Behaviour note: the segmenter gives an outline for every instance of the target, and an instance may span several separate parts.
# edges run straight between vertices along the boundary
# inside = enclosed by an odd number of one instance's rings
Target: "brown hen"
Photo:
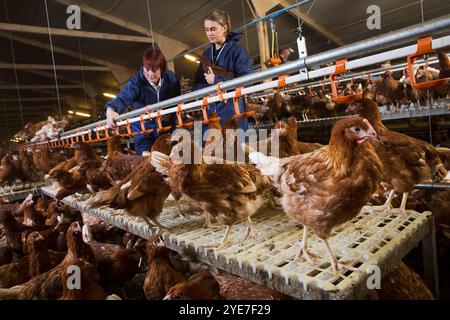
[[[307,252],[307,233],[310,228],[324,241],[333,271],[336,273],[338,265],[346,266],[339,263],[332,252],[327,240],[330,235],[332,228],[345,222],[356,216],[369,199],[376,189],[381,179],[382,164],[372,145],[365,140],[376,138],[376,133],[367,120],[358,117],[338,121],[333,128],[328,146],[309,153],[282,159],[268,157],[256,152],[250,154],[251,161],[256,164],[262,174],[270,176],[282,194],[282,206],[287,215],[295,219],[303,225],[303,236],[302,245],[296,257],[303,253],[303,257],[309,262],[314,263]]]

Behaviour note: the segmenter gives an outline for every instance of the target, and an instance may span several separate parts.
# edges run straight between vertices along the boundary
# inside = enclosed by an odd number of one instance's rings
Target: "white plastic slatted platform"
[[[3,188],[5,192],[0,192],[0,199],[1,197],[5,197],[7,198],[11,201],[15,201],[17,200],[24,199],[29,193],[38,192],[41,187],[46,186],[49,184],[47,181],[41,181],[36,183],[36,188],[34,183],[31,184],[31,188],[28,183],[24,185],[19,183],[20,184],[13,184],[12,187],[12,191],[14,192],[10,192],[10,188],[8,187],[3,187]],[[23,187],[25,186],[26,188]]]
[[[295,262],[291,261],[297,251],[303,228],[285,215],[281,208],[260,210],[253,218],[256,229],[256,237],[239,244],[245,232],[245,223],[238,223],[233,227],[232,238],[233,244],[219,250],[203,248],[205,245],[218,242],[224,234],[225,228],[203,229],[204,219],[203,213],[184,218],[178,217],[175,203],[167,201],[159,220],[165,226],[171,228],[172,233],[161,233],[166,246],[181,253],[195,254],[197,259],[229,272],[275,289],[292,296],[303,299],[364,299],[369,292],[366,283],[368,273],[347,271],[333,276],[323,243],[314,233],[309,233],[308,244],[311,252],[319,256],[317,267],[310,265],[301,258]],[[335,229],[328,241],[340,261],[364,270],[375,264],[380,267],[382,277],[390,271],[401,259],[434,229],[433,220],[430,212],[419,213],[414,211],[409,211],[406,217],[388,212],[374,213],[370,207],[364,207],[359,215],[351,221]],[[89,200],[81,201],[72,197],[66,197],[63,202],[120,228],[144,238],[159,231],[155,228],[150,229],[141,218],[127,216],[124,212],[110,208],[90,209],[88,205]],[[40,192],[53,198],[57,191],[49,187],[43,187]]]

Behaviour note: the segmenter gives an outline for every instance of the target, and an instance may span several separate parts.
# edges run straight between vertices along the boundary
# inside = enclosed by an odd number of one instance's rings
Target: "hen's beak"
[[[364,119],[363,122],[367,125],[368,129],[366,130],[366,134],[364,136],[368,138],[375,139],[373,140],[379,141],[378,135],[374,128],[373,127],[367,119]]]
[[[167,294],[163,299],[164,300],[172,300],[172,298],[171,294]]]

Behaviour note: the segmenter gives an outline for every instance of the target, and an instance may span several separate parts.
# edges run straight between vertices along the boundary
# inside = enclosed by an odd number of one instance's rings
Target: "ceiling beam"
[[[52,50],[57,53],[72,57],[80,60],[80,55],[76,51],[72,50],[65,49],[54,45],[51,47],[48,43],[40,41],[34,39],[13,34],[9,32],[0,31],[0,36],[13,39],[15,41],[19,42],[46,50]],[[83,54],[81,58],[86,61],[106,66],[111,69],[112,74],[116,79],[120,86],[125,81],[123,80],[125,73],[129,79],[135,71],[129,68],[124,67],[120,65],[115,64],[106,60]],[[115,73],[120,71],[120,77]]]
[[[34,97],[32,98],[21,98],[20,101],[23,102],[31,102],[48,101],[56,101],[58,100],[57,97]],[[17,98],[6,98],[1,100],[1,101],[6,102],[17,102],[20,100]]]
[[[54,66],[58,70],[82,71],[100,71],[107,72],[111,71],[106,67],[102,66],[83,66],[83,67],[76,65],[58,65],[52,66],[54,65],[36,64],[20,64],[4,63],[0,63],[0,69],[21,69],[44,70],[53,70]]]
[[[56,2],[65,5],[65,6],[76,5],[80,7],[82,13],[86,13],[88,14],[117,25],[123,28],[137,32],[145,35],[151,38],[151,31],[147,28],[140,25],[118,17],[114,16],[90,6],[89,6],[84,2],[77,0],[53,0]],[[141,10],[147,10],[146,7]]]
[[[66,6],[71,5],[78,5],[83,13],[89,14],[98,18],[117,25],[123,28],[137,32],[145,35],[151,38],[152,34],[150,29],[124,19],[111,15],[87,5],[83,2],[78,0],[53,0]],[[157,43],[165,55],[167,60],[170,60],[183,51],[188,49],[192,46],[183,42],[163,35],[153,30],[153,41]],[[146,7],[141,10],[147,10]]]
[[[11,37],[14,41],[19,42],[46,50],[51,50],[52,48],[49,43],[18,35],[14,34],[8,32],[0,31],[0,36],[7,38]],[[77,59],[81,59],[79,53],[73,50],[66,49],[53,45],[53,51],[57,53],[72,57]],[[111,63],[105,60],[83,54],[82,59],[93,63],[101,65],[106,66]]]
[[[406,9],[420,5],[421,1],[414,1],[403,6],[397,7],[393,9],[386,11],[382,10],[381,13],[381,17],[400,11],[404,11]],[[334,32],[346,29],[355,25],[362,24],[362,23],[366,24],[367,18],[364,18],[346,25],[335,28],[333,31]],[[423,0],[423,2],[430,1],[428,0]]]
[[[27,90],[44,89],[53,89],[57,87],[54,85],[18,85],[19,89]],[[59,90],[60,89],[75,89],[82,88],[82,86],[78,85],[58,85]],[[14,84],[10,85],[0,85],[0,89],[7,90],[16,90],[17,86]]]
[[[95,39],[106,40],[123,41],[143,43],[152,43],[153,41],[150,37],[134,36],[128,35],[114,34],[95,32],[74,30],[55,28],[51,28],[51,36],[60,36],[73,37]],[[14,32],[26,33],[43,34],[48,34],[48,28],[44,27],[25,25],[6,23],[0,23],[0,30]]]
[[[51,107],[45,106],[47,107],[39,107],[41,106],[33,108],[23,109],[23,114],[24,118],[28,116],[34,115],[45,116],[46,117],[50,110],[52,112],[57,110],[57,107],[53,106]],[[2,114],[2,118],[8,117],[20,117],[20,113],[16,112],[12,112],[12,110],[7,110],[3,113]]]
[[[89,98],[93,98],[98,95],[102,92],[106,92],[108,90],[107,89],[103,89],[99,86],[97,85],[93,85],[90,83],[83,82],[81,81],[75,80],[69,77],[60,75],[57,75],[57,78],[63,80],[64,82],[81,85],[84,90]],[[21,69],[20,71],[38,75],[39,76],[53,79],[54,81],[54,74],[49,72],[44,71],[34,70]]]
[[[306,25],[307,25],[327,38],[340,46],[346,45],[346,42],[342,40],[339,36],[326,28],[310,16],[305,15],[307,14],[302,13],[298,6],[288,11],[292,15],[303,20]],[[284,8],[286,8],[293,5],[292,1],[283,0],[279,4]],[[274,1],[277,2],[279,1]]]
[[[214,10],[224,6],[233,1],[231,0],[204,0],[200,5],[191,8],[192,9],[181,17],[174,21],[167,21],[170,23],[159,31],[172,37],[177,34],[184,29],[187,28],[201,20],[208,14]]]
[[[279,4],[280,4],[281,1],[279,0],[258,0],[256,1],[252,1],[252,3],[258,17],[262,17],[266,15],[268,11]]]

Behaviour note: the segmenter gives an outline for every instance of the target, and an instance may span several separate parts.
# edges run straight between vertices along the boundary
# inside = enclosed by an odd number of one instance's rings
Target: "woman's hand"
[[[212,85],[213,84],[214,84],[215,75],[211,67],[208,67],[208,72],[206,73],[204,73],[205,78],[208,84]]]
[[[114,118],[118,116],[119,114],[111,108],[108,108],[106,113],[107,127],[113,129],[117,127],[116,123],[115,122]]]

